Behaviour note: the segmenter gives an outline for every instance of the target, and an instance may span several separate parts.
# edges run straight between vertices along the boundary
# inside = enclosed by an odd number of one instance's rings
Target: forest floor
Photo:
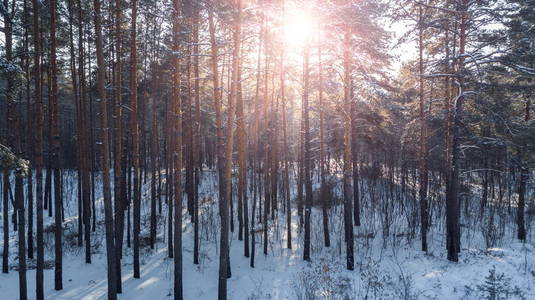
[[[299,219],[296,213],[292,217],[292,249],[286,249],[285,217],[282,213],[273,221],[269,234],[268,256],[263,254],[262,233],[257,233],[255,268],[249,267],[250,259],[243,256],[243,242],[237,239],[237,230],[231,234],[231,254],[232,277],[228,281],[229,299],[535,299],[535,247],[532,240],[526,243],[516,242],[512,234],[501,239],[498,247],[486,248],[483,237],[476,231],[463,235],[462,248],[458,264],[446,261],[443,227],[433,226],[427,255],[419,250],[419,238],[409,238],[406,225],[391,231],[386,239],[375,221],[356,227],[355,271],[345,270],[345,244],[342,240],[341,206],[331,208],[331,247],[323,248],[323,236],[320,210],[312,210],[312,263],[302,261],[303,238],[298,227]],[[45,232],[45,261],[50,267],[45,270],[45,299],[106,299],[106,262],[103,223],[97,221],[97,229],[92,235],[92,264],[85,264],[83,248],[77,247],[77,216],[76,190],[66,189],[63,271],[63,291],[53,290],[54,275],[53,264],[53,232]],[[206,171],[200,193],[201,204],[200,219],[201,226],[200,265],[193,265],[193,227],[185,210],[183,226],[183,274],[185,299],[217,299],[219,219],[217,210],[215,174]],[[166,206],[163,203],[163,215],[159,217],[158,240],[153,250],[147,244],[141,248],[141,279],[133,279],[132,249],[125,246],[122,268],[123,292],[118,299],[171,299],[173,291],[173,260],[168,258]],[[0,299],[5,300],[18,299],[17,244],[16,232],[11,231],[10,246],[10,274],[0,274]],[[149,232],[148,219],[150,193],[148,180],[143,192],[142,217],[142,245]],[[30,260],[27,274],[29,299],[35,299],[35,260]],[[103,219],[102,202],[97,202],[97,220]],[[45,221],[47,225],[53,222],[45,210]]]

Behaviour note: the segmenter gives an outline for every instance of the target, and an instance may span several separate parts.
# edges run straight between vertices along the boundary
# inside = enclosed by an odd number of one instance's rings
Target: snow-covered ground
[[[355,271],[346,271],[341,207],[331,209],[331,248],[324,248],[321,218],[321,211],[313,209],[312,263],[302,261],[302,234],[298,229],[299,217],[294,213],[292,233],[293,249],[286,249],[285,215],[281,215],[271,224],[268,256],[263,254],[261,233],[257,234],[255,269],[249,266],[249,258],[243,257],[243,242],[237,240],[237,229],[231,236],[231,255],[232,278],[228,282],[230,299],[485,299],[496,290],[499,297],[487,299],[535,299],[535,247],[532,240],[524,244],[517,242],[511,234],[507,234],[500,240],[499,247],[486,249],[483,237],[476,230],[463,235],[459,264],[446,261],[443,226],[433,226],[430,235],[428,255],[420,251],[418,236],[409,239],[407,225],[393,226],[385,239],[378,221],[366,222],[367,214],[363,213],[363,225],[356,228]],[[193,265],[193,226],[184,210],[183,235],[183,274],[185,299],[217,299],[219,220],[217,210],[215,176],[213,172],[206,172],[200,194],[201,203],[201,242],[200,265]],[[106,262],[102,223],[91,240],[94,245],[92,265],[84,263],[83,247],[65,246],[63,265],[64,290],[58,292],[53,289],[54,269],[45,269],[45,299],[106,299]],[[133,279],[132,252],[126,245],[122,265],[123,292],[119,299],[171,299],[173,291],[173,261],[167,257],[166,205],[159,221],[158,242],[153,251],[147,246],[141,249],[141,279]],[[9,274],[0,274],[0,299],[18,299],[18,272],[12,268]],[[66,189],[66,216],[77,215],[76,192]],[[148,236],[148,225],[149,201],[142,200],[142,236]],[[11,232],[10,249],[10,266],[17,266],[16,233]],[[27,271],[29,298],[35,299],[35,269]],[[46,261],[53,262],[53,233],[47,233]],[[76,233],[76,219],[68,216],[66,235]],[[405,223],[401,216],[392,216],[392,224]],[[98,217],[102,219],[102,203],[97,203]],[[148,200],[150,194],[148,181],[143,191]],[[53,220],[44,213],[47,224]],[[493,269],[495,276],[490,276]]]

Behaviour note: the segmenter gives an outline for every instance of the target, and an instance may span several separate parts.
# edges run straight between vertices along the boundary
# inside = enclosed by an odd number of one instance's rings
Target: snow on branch
[[[11,151],[11,149],[1,144],[0,145],[0,170],[13,170],[17,176],[27,176],[29,173],[29,169],[30,165],[29,161],[19,158]]]

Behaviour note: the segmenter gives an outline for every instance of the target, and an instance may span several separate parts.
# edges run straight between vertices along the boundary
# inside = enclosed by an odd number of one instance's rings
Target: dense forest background
[[[86,263],[91,263],[98,237],[105,237],[108,300],[123,292],[121,274],[131,267],[134,279],[141,277],[140,249],[162,244],[173,261],[173,296],[183,299],[183,261],[202,262],[202,248],[214,242],[211,260],[218,260],[218,299],[227,299],[227,279],[233,275],[229,253],[239,240],[243,259],[255,268],[255,255],[274,255],[273,240],[282,240],[280,248],[298,249],[303,260],[313,262],[329,248],[339,249],[327,255],[341,258],[346,269],[363,268],[358,257],[370,239],[381,239],[374,249],[399,247],[402,239],[425,254],[443,252],[447,260],[461,264],[464,250],[470,252],[472,239],[485,242],[477,247],[488,249],[512,242],[533,243],[535,207],[535,122],[531,112],[535,95],[535,0],[331,0],[235,0],[163,1],[141,0],[2,0],[0,11],[3,21],[0,50],[0,152],[4,274],[18,269],[20,300],[34,295],[27,287],[27,269],[35,267],[35,298],[45,298],[44,270],[54,268],[54,290],[63,290],[63,256],[73,242]],[[192,251],[183,252],[184,239],[192,240]]]

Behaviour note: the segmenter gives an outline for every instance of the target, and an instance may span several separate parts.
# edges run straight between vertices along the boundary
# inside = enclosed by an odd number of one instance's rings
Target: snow
[[[345,270],[345,245],[342,239],[341,207],[334,207],[330,214],[331,247],[324,249],[320,210],[312,209],[312,263],[302,261],[303,238],[297,226],[299,219],[295,211],[292,217],[292,249],[286,249],[285,216],[281,214],[269,231],[269,255],[263,255],[261,233],[257,233],[255,268],[249,266],[249,258],[243,257],[243,242],[237,240],[237,230],[231,234],[231,246],[230,259],[233,277],[228,280],[229,299],[308,299],[314,296],[320,299],[377,299],[479,299],[483,297],[478,288],[493,268],[510,279],[511,288],[518,287],[526,299],[535,299],[535,247],[531,241],[523,244],[516,241],[512,234],[507,234],[497,247],[485,249],[483,236],[476,231],[464,233],[459,263],[452,263],[446,260],[444,229],[439,220],[431,229],[428,255],[420,251],[418,235],[413,239],[408,238],[406,225],[392,226],[388,238],[383,238],[380,217],[372,218],[366,206],[362,215],[363,225],[356,228],[355,271]],[[193,265],[193,227],[185,209],[183,213],[183,274],[185,299],[217,299],[219,229],[216,198],[217,182],[214,172],[206,171],[200,189],[201,219],[200,265]],[[93,251],[92,264],[85,264],[83,247],[65,246],[63,264],[64,289],[58,292],[53,289],[54,269],[45,269],[45,299],[107,299],[106,260],[103,234],[104,230],[102,222],[92,236]],[[118,299],[171,299],[173,292],[173,260],[167,257],[167,205],[163,204],[164,211],[159,219],[158,240],[153,251],[148,246],[141,248],[141,279],[133,279],[132,249],[125,247],[122,263],[123,292]],[[0,294],[2,300],[18,299],[18,272],[11,269],[9,274],[0,274]],[[66,197],[66,216],[77,215],[75,187]],[[149,201],[142,200],[142,236],[147,236],[149,211]],[[10,266],[17,266],[16,232],[10,232]],[[35,300],[35,269],[27,271],[28,297]],[[45,248],[45,261],[53,261],[53,233],[47,233],[49,242]],[[68,217],[66,226],[76,232],[76,217]],[[406,224],[405,216],[392,216],[392,224]],[[144,199],[150,199],[150,181],[144,185]],[[103,218],[102,204],[99,200],[97,207],[99,220]],[[50,224],[54,220],[45,214],[45,223]],[[100,184],[97,184],[97,198],[101,197]],[[65,183],[70,186],[77,181],[72,178]],[[510,299],[517,299],[513,294]]]

